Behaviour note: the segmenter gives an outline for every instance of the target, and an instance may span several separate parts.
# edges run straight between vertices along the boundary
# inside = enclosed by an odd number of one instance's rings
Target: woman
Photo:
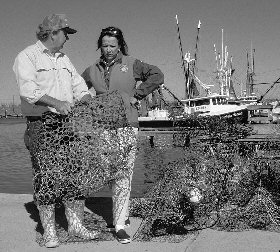
[[[128,55],[128,47],[124,39],[122,31],[116,27],[110,26],[102,30],[97,43],[97,47],[101,52],[101,56],[94,64],[90,66],[83,72],[82,76],[91,90],[96,92],[97,95],[116,90],[121,91],[127,110],[127,115],[130,126],[134,127],[135,135],[138,131],[138,110],[140,101],[160,86],[164,81],[164,76],[158,67],[145,63]],[[128,156],[129,160],[128,165],[131,171],[123,178],[115,180],[112,185],[113,197],[113,223],[115,227],[117,240],[121,243],[125,244],[131,241],[129,236],[124,229],[125,225],[129,224],[128,213],[128,207],[131,187],[132,171],[136,155],[136,148],[132,148]],[[138,86],[138,82],[141,82]]]

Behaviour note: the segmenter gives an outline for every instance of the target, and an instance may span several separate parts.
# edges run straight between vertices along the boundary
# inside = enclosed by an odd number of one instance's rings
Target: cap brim
[[[69,27],[65,27],[62,29],[66,32],[68,33],[66,34],[74,34],[78,31]]]

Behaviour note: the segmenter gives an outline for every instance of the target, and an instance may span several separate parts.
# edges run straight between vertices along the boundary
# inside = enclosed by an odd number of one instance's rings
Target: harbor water
[[[1,119],[0,126],[0,193],[23,194],[32,194],[32,171],[29,153],[24,144],[23,137],[26,126],[25,122],[15,119],[4,121],[6,119]],[[180,157],[183,153],[183,149],[179,148],[173,148],[172,143],[172,136],[159,136],[154,139],[155,146],[152,148],[147,137],[139,137],[139,149],[135,165],[132,184],[132,188],[131,197],[139,197],[145,193],[153,184],[157,177],[160,170],[164,169],[164,166]],[[106,187],[99,192],[94,196],[107,196],[111,195],[111,190]]]

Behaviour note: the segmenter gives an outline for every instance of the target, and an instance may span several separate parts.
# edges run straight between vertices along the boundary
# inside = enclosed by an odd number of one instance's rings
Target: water
[[[23,137],[26,126],[24,122],[20,123],[10,123],[0,124],[0,193],[32,193],[32,174],[31,163],[29,153],[25,146],[23,141]]]
[[[0,193],[4,193],[21,194],[26,193],[31,194],[33,193],[32,184],[32,171],[29,153],[24,144],[23,137],[26,126],[25,122],[7,122],[6,123],[0,122]],[[139,152],[136,159],[132,184],[132,189],[131,196],[134,197],[143,195],[154,182],[157,177],[159,169],[161,169],[170,162],[179,158],[183,153],[182,149],[172,147],[172,136],[159,136],[155,138],[155,148],[150,148],[149,141],[146,137],[140,137]],[[105,188],[94,196],[108,196],[112,194],[109,188]]]

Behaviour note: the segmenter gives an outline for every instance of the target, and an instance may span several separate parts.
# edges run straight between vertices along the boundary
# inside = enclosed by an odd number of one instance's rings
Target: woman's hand
[[[131,97],[130,100],[130,104],[138,110],[140,109],[140,101],[135,98],[136,97]]]

